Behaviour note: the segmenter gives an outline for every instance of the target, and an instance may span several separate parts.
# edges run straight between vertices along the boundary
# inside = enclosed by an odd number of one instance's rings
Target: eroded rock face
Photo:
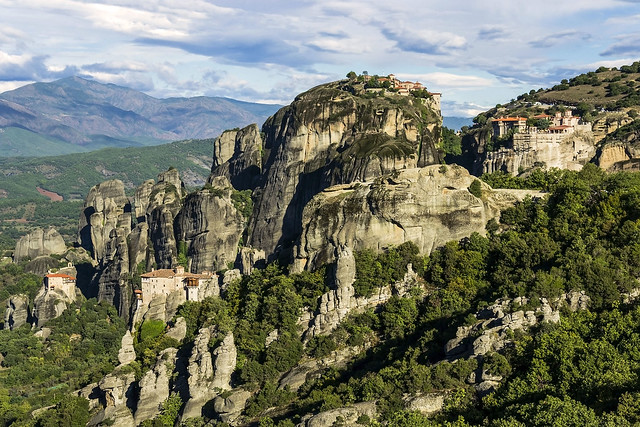
[[[214,153],[213,162],[209,184],[216,177],[225,176],[237,190],[253,189],[257,186],[262,169],[262,149],[263,143],[258,126],[253,124],[239,130],[226,130],[214,143]]]
[[[230,395],[224,398],[221,396],[217,396],[214,400],[214,409],[221,421],[230,425],[235,426],[237,421],[245,407],[248,400],[253,394],[246,390],[238,389],[233,391]]]
[[[478,174],[502,171],[515,175],[522,171],[541,166],[547,168],[555,168],[573,170],[579,170],[594,157],[596,150],[593,134],[589,132],[578,132],[548,141],[540,137],[536,138],[537,134],[529,135],[514,135],[513,144],[509,147],[490,152],[486,152]]]
[[[18,262],[24,259],[28,258],[32,260],[40,256],[44,256],[54,254],[64,254],[66,247],[64,240],[55,228],[51,227],[45,230],[39,228],[28,234],[22,237],[17,241],[14,253],[14,262]]]
[[[391,98],[381,97],[371,101],[341,89],[347,82],[339,82],[315,88],[298,96],[291,105],[280,110],[264,124],[266,160],[261,183],[257,190],[254,212],[249,229],[249,245],[264,250],[270,260],[277,254],[289,256],[293,244],[301,232],[302,209],[313,196],[331,185],[367,180],[386,172],[441,162],[441,155],[436,147],[440,137],[441,118],[438,111],[431,110],[420,102],[404,98],[405,104],[393,102]]]
[[[4,329],[10,329],[12,330],[20,327],[28,322],[29,312],[29,298],[27,295],[19,294],[10,297],[7,301],[5,314]]]
[[[371,419],[375,419],[377,412],[375,402],[362,402],[347,407],[334,409],[310,416],[303,417],[302,422],[297,425],[297,427],[330,427],[335,425],[339,418],[342,421],[343,425],[357,425],[358,418],[364,415],[368,416]]]
[[[232,332],[226,336],[220,346],[215,349],[212,354],[209,350],[209,342],[215,333],[215,326],[201,329],[194,342],[192,354],[189,360],[188,371],[189,375],[188,382],[189,397],[185,404],[182,416],[183,419],[201,416],[203,405],[217,396],[219,390],[225,390],[230,389],[230,376],[235,368],[236,350]]]
[[[79,222],[79,234],[78,238],[80,245],[91,253],[94,259],[99,262],[104,259],[105,247],[111,238],[113,229],[124,228],[123,234],[129,234],[131,227],[131,205],[125,194],[124,185],[121,180],[111,180],[92,187],[87,196]]]
[[[372,182],[331,187],[316,196],[305,208],[302,221],[302,234],[297,247],[293,270],[313,269],[335,261],[334,253],[337,247],[347,246],[355,250],[370,248],[376,250],[410,241],[414,242],[422,253],[427,253],[451,240],[458,240],[475,232],[485,233],[485,224],[491,219],[499,216],[500,210],[507,202],[513,203],[520,197],[507,192],[496,192],[480,181],[482,196],[477,197],[470,193],[469,187],[476,179],[463,168],[456,165],[434,165],[418,169],[410,169],[384,176]]]
[[[207,188],[191,194],[186,199],[184,205],[176,220],[176,238],[187,246],[187,256],[191,261],[191,271],[197,273],[204,271],[213,271],[225,269],[229,263],[233,263],[237,255],[238,245],[247,221],[235,207],[231,199],[231,185],[225,177],[218,177],[213,179],[211,188]]]
[[[160,405],[170,396],[170,380],[176,359],[177,349],[173,348],[169,348],[162,351],[158,356],[156,363],[153,368],[146,372],[139,382],[140,393],[137,406],[134,417],[135,423],[137,426],[144,421],[156,417],[160,412]]]
[[[136,354],[134,348],[134,339],[129,330],[127,330],[121,341],[121,347],[118,353],[118,359],[120,364],[124,365],[128,364],[132,362],[136,359]]]
[[[70,298],[67,294],[57,289],[51,290],[45,290],[43,286],[34,299],[34,306],[32,316],[32,321],[35,326],[39,327],[52,319],[59,317],[75,299]]]
[[[334,288],[321,296],[318,310],[314,313],[306,313],[301,316],[298,322],[304,328],[303,337],[305,341],[315,336],[330,334],[346,317],[355,312],[359,312],[382,305],[395,294],[401,296],[407,293],[413,286],[419,286],[416,275],[410,264],[403,280],[380,288],[369,297],[357,297],[353,286],[356,271],[354,253],[348,246],[342,246],[337,250],[336,259],[336,265],[334,277]]]
[[[99,404],[102,408],[88,423],[89,426],[98,425],[107,420],[116,421],[118,426],[128,427],[132,427],[136,425],[130,409],[127,405],[127,401],[131,399],[134,392],[134,388],[135,376],[134,372],[122,373],[118,369],[102,379],[92,394],[97,394]]]

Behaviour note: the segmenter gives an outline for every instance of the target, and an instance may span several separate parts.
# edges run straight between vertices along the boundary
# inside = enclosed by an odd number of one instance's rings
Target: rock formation
[[[98,401],[91,404],[95,406],[99,405],[103,408],[89,421],[88,426],[93,426],[101,424],[106,421],[117,422],[117,426],[132,427],[136,425],[130,409],[126,403],[133,397],[135,385],[135,376],[134,372],[130,372],[124,373],[117,370],[104,377],[90,393],[89,397],[96,395]]]
[[[413,241],[423,253],[427,253],[451,240],[458,240],[475,232],[484,233],[486,223],[493,218],[497,218],[501,207],[517,201],[517,193],[497,192],[479,181],[482,195],[476,198],[468,189],[476,179],[460,166],[431,165],[424,168],[405,170],[381,177],[372,182],[330,187],[316,196],[305,208],[302,221],[302,234],[296,249],[294,271],[309,270],[334,261],[335,249],[343,245],[359,250],[369,248],[379,250],[392,245],[399,245],[407,241]]]
[[[7,300],[6,305],[4,329],[10,329],[12,330],[20,327],[28,322],[29,314],[29,299],[28,295],[18,294],[12,296]]]
[[[127,330],[121,341],[121,347],[118,353],[118,360],[121,365],[125,365],[133,362],[136,358],[136,354],[134,348],[134,339],[129,330]]]
[[[302,209],[315,194],[332,185],[367,180],[384,173],[400,169],[418,167],[441,162],[441,155],[437,147],[440,136],[441,117],[438,111],[431,110],[419,99],[411,99],[393,95],[367,99],[353,94],[347,81],[318,86],[298,96],[291,105],[280,110],[264,124],[265,141],[264,145],[266,158],[260,184],[256,191],[256,203],[249,229],[249,245],[264,250],[270,260],[279,253],[286,258],[290,256],[291,247],[301,232]]]
[[[144,421],[156,417],[160,412],[160,405],[170,396],[170,380],[173,368],[175,365],[177,349],[173,348],[169,348],[162,351],[158,356],[156,363],[153,368],[147,371],[140,380],[138,385],[140,390],[138,402],[134,417],[136,426]]]
[[[105,247],[111,238],[113,230],[120,228],[124,230],[122,234],[126,235],[130,232],[131,224],[131,205],[124,191],[124,184],[119,180],[109,180],[91,188],[86,198],[80,219],[78,240],[81,246],[90,252],[95,260],[99,262],[105,258]]]
[[[202,416],[203,405],[218,395],[220,391],[230,389],[230,376],[235,369],[236,351],[232,333],[228,334],[212,354],[209,350],[209,342],[215,333],[216,326],[200,329],[194,343],[192,354],[189,360],[188,371],[189,375],[188,382],[189,397],[185,404],[182,415],[183,419]]]
[[[39,228],[20,238],[16,244],[14,255],[14,262],[19,262],[24,259],[34,259],[41,256],[56,254],[64,254],[66,247],[64,240],[55,228],[49,227],[46,231]]]
[[[216,177],[222,176],[226,177],[236,190],[254,189],[258,183],[259,177],[262,171],[262,152],[263,142],[257,125],[253,124],[239,130],[228,130],[215,140],[213,162],[209,184]]]
[[[75,299],[70,298],[67,294],[57,289],[51,289],[47,290],[43,287],[37,294],[34,300],[34,305],[32,315],[32,321],[34,325],[39,327],[52,319],[59,317]]]
[[[229,182],[224,176],[213,178],[211,185],[200,191],[190,194],[185,200],[184,205],[176,219],[176,239],[185,244],[187,257],[191,260],[191,272],[198,273],[205,271],[213,271],[225,269],[228,263],[233,263],[237,257],[238,245],[245,226],[245,219],[235,207],[231,199],[232,188]]]

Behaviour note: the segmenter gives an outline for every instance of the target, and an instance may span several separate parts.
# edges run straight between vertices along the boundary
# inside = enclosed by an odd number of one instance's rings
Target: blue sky
[[[171,0],[147,1],[119,0],[0,0],[0,93],[35,81],[49,81],[73,75],[127,86],[161,98],[176,96],[224,96],[247,101],[288,103],[299,93],[318,84],[339,79],[351,71],[385,75],[393,72],[400,78],[422,81],[432,91],[443,93],[443,114],[450,116],[470,116],[534,88],[553,86],[562,79],[599,67],[624,65],[640,59],[640,0],[539,0],[535,2],[511,0],[456,0],[444,1],[422,0],[336,0],[259,1],[249,0]]]

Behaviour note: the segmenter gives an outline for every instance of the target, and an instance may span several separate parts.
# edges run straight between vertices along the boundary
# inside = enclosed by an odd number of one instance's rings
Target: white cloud
[[[396,75],[400,78],[423,82],[430,87],[443,88],[483,88],[492,86],[493,82],[490,80],[482,77],[441,72],[433,72],[435,73],[415,74],[405,74],[403,73]]]

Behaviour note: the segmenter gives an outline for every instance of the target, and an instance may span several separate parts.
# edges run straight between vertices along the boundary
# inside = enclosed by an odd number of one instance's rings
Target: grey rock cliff
[[[262,152],[263,142],[257,125],[253,124],[239,130],[228,130],[215,140],[213,162],[209,184],[215,177],[224,176],[229,180],[235,189],[242,190],[255,188],[262,170]]]
[[[235,368],[236,360],[236,351],[232,333],[227,335],[220,346],[214,350],[213,355],[209,350],[209,342],[215,333],[215,327],[201,328],[194,342],[192,354],[189,360],[188,371],[189,375],[188,382],[189,397],[185,404],[182,415],[182,419],[202,416],[202,409],[205,404],[217,396],[220,390],[231,389],[229,384],[231,374]]]
[[[263,127],[266,138],[264,144],[266,160],[263,166],[264,171],[256,195],[256,203],[249,229],[249,245],[264,251],[271,260],[279,253],[286,257],[290,256],[291,247],[301,232],[302,209],[315,194],[332,185],[370,179],[383,173],[394,170],[439,163],[441,159],[437,146],[440,136],[441,118],[438,111],[431,110],[418,100],[414,101],[403,97],[405,103],[394,103],[392,98],[381,97],[370,100],[356,96],[344,89],[345,81],[320,86],[298,96],[291,105],[282,109],[268,120]]]
[[[138,402],[134,417],[135,423],[137,426],[144,421],[156,417],[160,412],[160,405],[170,396],[170,380],[173,368],[175,365],[177,349],[173,348],[169,348],[162,351],[158,356],[156,363],[153,368],[147,371],[140,380],[138,385],[140,389]]]
[[[50,320],[59,317],[76,298],[71,298],[63,292],[56,289],[46,291],[43,286],[34,299],[34,305],[32,315],[32,321],[35,326],[40,327]]]
[[[124,184],[119,180],[109,180],[91,188],[86,198],[79,222],[79,233],[78,240],[81,246],[90,252],[95,260],[99,262],[103,260],[105,253],[105,247],[111,238],[112,230],[123,227],[125,235],[129,233],[131,228],[131,205],[124,191]]]
[[[486,224],[490,219],[499,217],[500,209],[519,199],[521,193],[497,192],[480,181],[482,196],[477,197],[470,193],[469,187],[476,179],[463,168],[456,165],[432,165],[424,168],[403,170],[377,179],[371,182],[331,187],[319,194],[305,207],[302,223],[302,234],[296,249],[294,271],[309,270],[334,261],[335,249],[345,244],[355,250],[369,249],[380,250],[391,245],[399,245],[407,241],[415,242],[421,253],[427,253],[451,240],[458,240],[475,232],[484,233]]]
[[[22,237],[17,241],[14,253],[14,262],[18,262],[24,259],[28,258],[32,260],[40,256],[55,254],[64,254],[66,247],[64,240],[55,228],[50,227],[45,230],[39,228]]]
[[[5,314],[4,329],[10,329],[12,330],[20,327],[28,322],[29,312],[29,298],[27,295],[19,294],[10,297],[7,301]]]
[[[237,257],[238,245],[244,229],[246,220],[235,207],[231,199],[231,185],[225,177],[218,177],[212,180],[212,186],[191,194],[186,199],[183,207],[176,219],[176,238],[186,244],[187,250],[187,256],[191,261],[191,271],[196,272],[221,270],[227,268],[228,263],[233,263]]]

